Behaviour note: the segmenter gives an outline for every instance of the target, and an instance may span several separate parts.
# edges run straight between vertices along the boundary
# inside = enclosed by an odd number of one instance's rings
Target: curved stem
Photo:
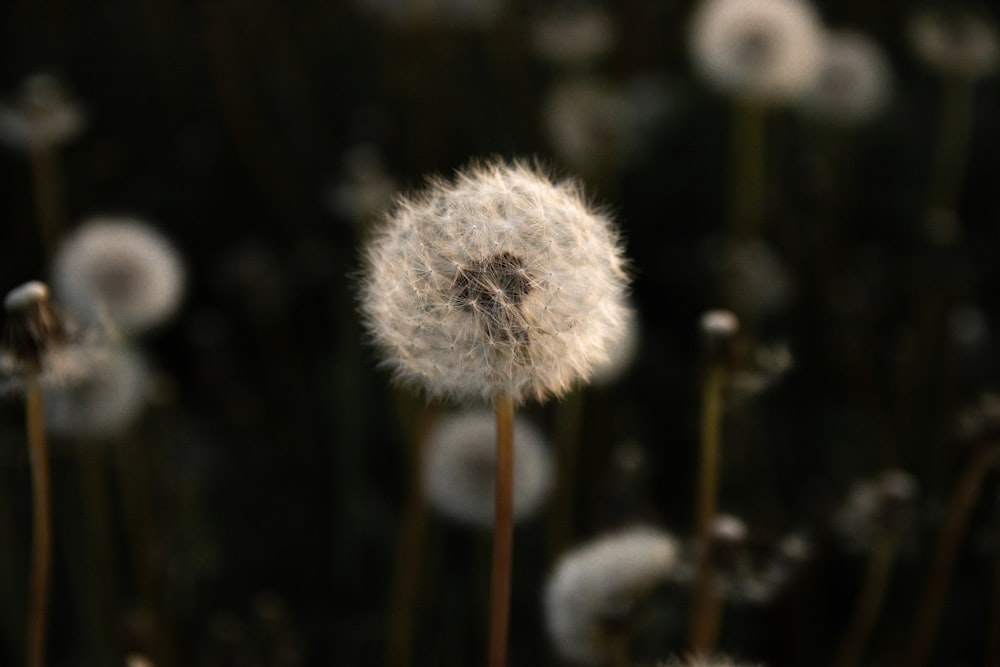
[[[714,583],[710,550],[711,527],[716,511],[722,416],[722,395],[724,379],[724,367],[714,360],[707,370],[702,390],[699,480],[696,513],[696,543],[699,551],[692,594],[691,627],[689,640],[691,651],[696,655],[706,655],[710,653],[715,642],[721,613]]]
[[[488,663],[489,667],[505,667],[506,660],[509,619],[513,534],[514,404],[511,396],[499,395],[495,398],[495,410],[497,435],[496,459],[495,511],[492,563]]]
[[[32,475],[33,503],[33,525],[32,564],[29,595],[27,643],[28,667],[43,667],[45,660],[45,633],[51,565],[52,536],[50,497],[50,482],[48,456],[43,419],[41,391],[36,376],[30,376],[28,382],[26,411],[29,457]]]
[[[893,532],[880,538],[869,557],[863,587],[855,608],[850,625],[845,635],[834,663],[835,667],[850,667],[857,665],[863,653],[879,615],[890,578],[898,544],[898,536]]]
[[[63,195],[59,172],[59,161],[54,147],[46,145],[32,147],[30,157],[39,230],[42,244],[46,258],[53,258],[63,231]]]
[[[1000,444],[980,449],[966,467],[952,495],[942,529],[934,559],[916,614],[911,633],[911,640],[905,664],[911,667],[921,667],[926,664],[938,629],[940,614],[942,610],[955,561],[972,511],[979,497],[983,481],[990,469],[1000,456]]]

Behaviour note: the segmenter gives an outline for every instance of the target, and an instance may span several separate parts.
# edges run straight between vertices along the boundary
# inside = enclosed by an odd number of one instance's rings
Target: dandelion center
[[[740,61],[745,63],[748,68],[754,69],[764,67],[772,59],[774,37],[765,29],[759,27],[748,31],[740,37],[735,46],[736,54]]]
[[[487,338],[501,342],[516,342],[520,344],[528,344],[528,333],[519,308],[524,298],[532,289],[531,280],[522,259],[507,252],[501,252],[471,266],[458,268],[455,283],[455,302],[459,308],[474,315]]]

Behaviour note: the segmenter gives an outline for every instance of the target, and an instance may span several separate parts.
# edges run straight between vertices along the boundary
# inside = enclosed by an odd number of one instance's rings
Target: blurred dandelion
[[[973,79],[992,74],[1000,64],[1000,42],[994,25],[984,16],[968,10],[953,10],[948,12],[937,10],[926,9],[912,15],[908,27],[910,41],[916,55],[928,66],[947,76]]]
[[[823,56],[819,73],[801,99],[801,107],[808,114],[818,119],[841,125],[854,125],[869,121],[884,110],[890,98],[891,88],[891,73],[888,62],[880,46],[864,34],[851,30],[842,30],[829,33],[824,42]]]
[[[640,621],[642,603],[655,587],[668,579],[677,562],[678,547],[675,539],[667,533],[641,525],[598,538],[563,555],[550,575],[546,585],[544,600],[546,622],[549,635],[561,656],[579,663],[622,665],[627,664],[630,639]]]
[[[142,332],[163,322],[173,315],[180,302],[184,285],[184,270],[180,256],[173,246],[158,232],[141,221],[128,218],[91,218],[83,222],[60,248],[52,267],[54,291],[67,308],[87,323],[96,323],[105,318],[121,333],[127,335]]]
[[[597,6],[578,6],[570,8],[549,9],[531,18],[530,35],[532,49],[538,58],[555,66],[570,68],[583,68],[609,54],[616,45],[617,37],[615,24],[605,8]]]
[[[491,527],[494,521],[496,460],[494,415],[490,411],[476,409],[441,419],[428,441],[423,463],[424,487],[430,501],[441,513],[460,521]],[[514,428],[513,514],[515,521],[530,516],[544,503],[552,484],[552,465],[550,453],[543,437],[530,423],[517,419]]]

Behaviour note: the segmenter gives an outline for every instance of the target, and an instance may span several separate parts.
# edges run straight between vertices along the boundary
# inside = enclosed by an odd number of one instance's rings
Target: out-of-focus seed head
[[[477,409],[447,417],[441,421],[428,440],[423,461],[423,485],[431,504],[443,514],[457,520],[487,527],[493,526],[495,507],[496,446],[495,420],[492,411]],[[551,455],[542,435],[526,421],[517,418],[514,431],[514,468],[513,511],[515,520],[527,518],[542,506],[552,486],[552,470]]]
[[[89,325],[105,317],[123,334],[139,333],[160,324],[174,314],[180,302],[184,285],[184,269],[179,253],[159,232],[142,222],[127,218],[94,218],[85,221],[68,237],[57,253],[53,265],[53,289],[62,304]]]
[[[863,34],[849,30],[831,33],[826,37],[820,73],[801,99],[802,109],[811,116],[833,123],[847,125],[858,124],[869,120],[883,111],[890,98],[891,84],[891,74],[888,62],[878,44]]]
[[[34,74],[25,81],[16,102],[0,105],[0,141],[13,147],[28,150],[52,147],[67,141],[79,133],[84,124],[83,112],[67,95],[58,79],[48,74]]]
[[[626,334],[627,319],[625,258],[610,220],[586,205],[577,186],[572,182],[555,183],[524,164],[485,163],[460,171],[453,181],[433,180],[423,192],[401,199],[366,248],[359,306],[369,331],[398,380],[421,387],[430,395],[460,399],[508,394],[518,401],[563,394],[576,383],[589,379],[595,367],[607,362],[612,344]]]
[[[668,579],[677,562],[678,547],[673,537],[661,531],[646,527],[639,527],[602,537],[569,552],[560,559],[547,581],[544,602],[548,632],[558,652],[567,659],[587,664],[599,664],[607,662],[610,636],[632,622],[639,606],[653,588]]]
[[[690,44],[695,67],[708,82],[723,92],[766,103],[780,103],[792,100],[812,84],[819,72],[823,49],[823,29],[811,5],[799,0],[703,0],[696,9],[691,26]]]
[[[835,514],[832,524],[847,547],[856,551],[865,551],[871,549],[881,536],[901,534],[912,522],[913,507],[919,488],[916,479],[910,474],[900,470],[890,469],[873,479],[860,482],[851,489],[844,503]]]
[[[946,12],[924,9],[913,16],[909,24],[910,41],[917,56],[928,66],[947,76],[974,79],[994,73],[1000,63],[1000,43],[995,26],[983,16],[967,10]]]
[[[530,37],[533,50],[539,58],[552,64],[571,67],[584,66],[607,55],[614,47],[617,38],[615,26],[606,9],[596,6],[587,6],[549,10],[533,18],[530,27]]]

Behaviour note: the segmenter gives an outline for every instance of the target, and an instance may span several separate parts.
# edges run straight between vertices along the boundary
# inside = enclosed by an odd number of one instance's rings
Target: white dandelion
[[[815,11],[808,3],[798,0],[703,0],[696,10],[691,26],[690,43],[695,67],[708,82],[726,93],[770,103],[788,102],[806,89],[819,73],[823,49],[823,30]]]
[[[884,110],[890,98],[891,84],[891,74],[888,62],[880,46],[867,36],[850,29],[829,34],[825,43],[823,59],[819,75],[807,90],[801,101],[802,108],[807,113],[819,119],[842,124],[855,124],[868,121]]]
[[[678,547],[675,539],[664,532],[648,527],[637,527],[602,537],[569,552],[559,560],[546,585],[544,604],[548,632],[559,653],[567,659],[586,664],[598,664],[606,661],[612,634],[635,612],[637,606],[654,587],[668,579],[677,562]]]
[[[443,514],[460,521],[491,527],[494,521],[496,460],[494,415],[491,411],[477,409],[448,417],[441,422],[428,441],[423,462],[423,478],[425,491],[431,504]],[[550,452],[543,436],[529,423],[517,418],[514,429],[513,513],[515,521],[530,516],[545,503],[552,485],[552,465]]]
[[[432,180],[425,191],[400,200],[368,247],[360,300],[366,325],[398,380],[421,386],[431,395],[455,398],[510,396],[516,401],[559,395],[590,376],[595,367],[608,361],[610,347],[625,334],[627,319],[625,262],[618,237],[609,219],[587,206],[575,182],[554,183],[526,165],[489,163],[459,172],[453,181]]]
[[[112,345],[82,345],[68,345],[63,354],[71,358],[78,372],[70,379],[46,385],[43,389],[45,422],[50,432],[57,435],[94,438],[115,434],[125,428],[138,416],[148,397],[149,375],[146,363],[138,351],[128,346]]]
[[[87,322],[96,322],[106,317],[122,334],[138,333],[163,322],[173,314],[179,305],[184,286],[184,271],[180,255],[161,234],[143,222],[127,218],[93,218],[83,222],[62,245],[53,263],[53,289],[66,308]]]

